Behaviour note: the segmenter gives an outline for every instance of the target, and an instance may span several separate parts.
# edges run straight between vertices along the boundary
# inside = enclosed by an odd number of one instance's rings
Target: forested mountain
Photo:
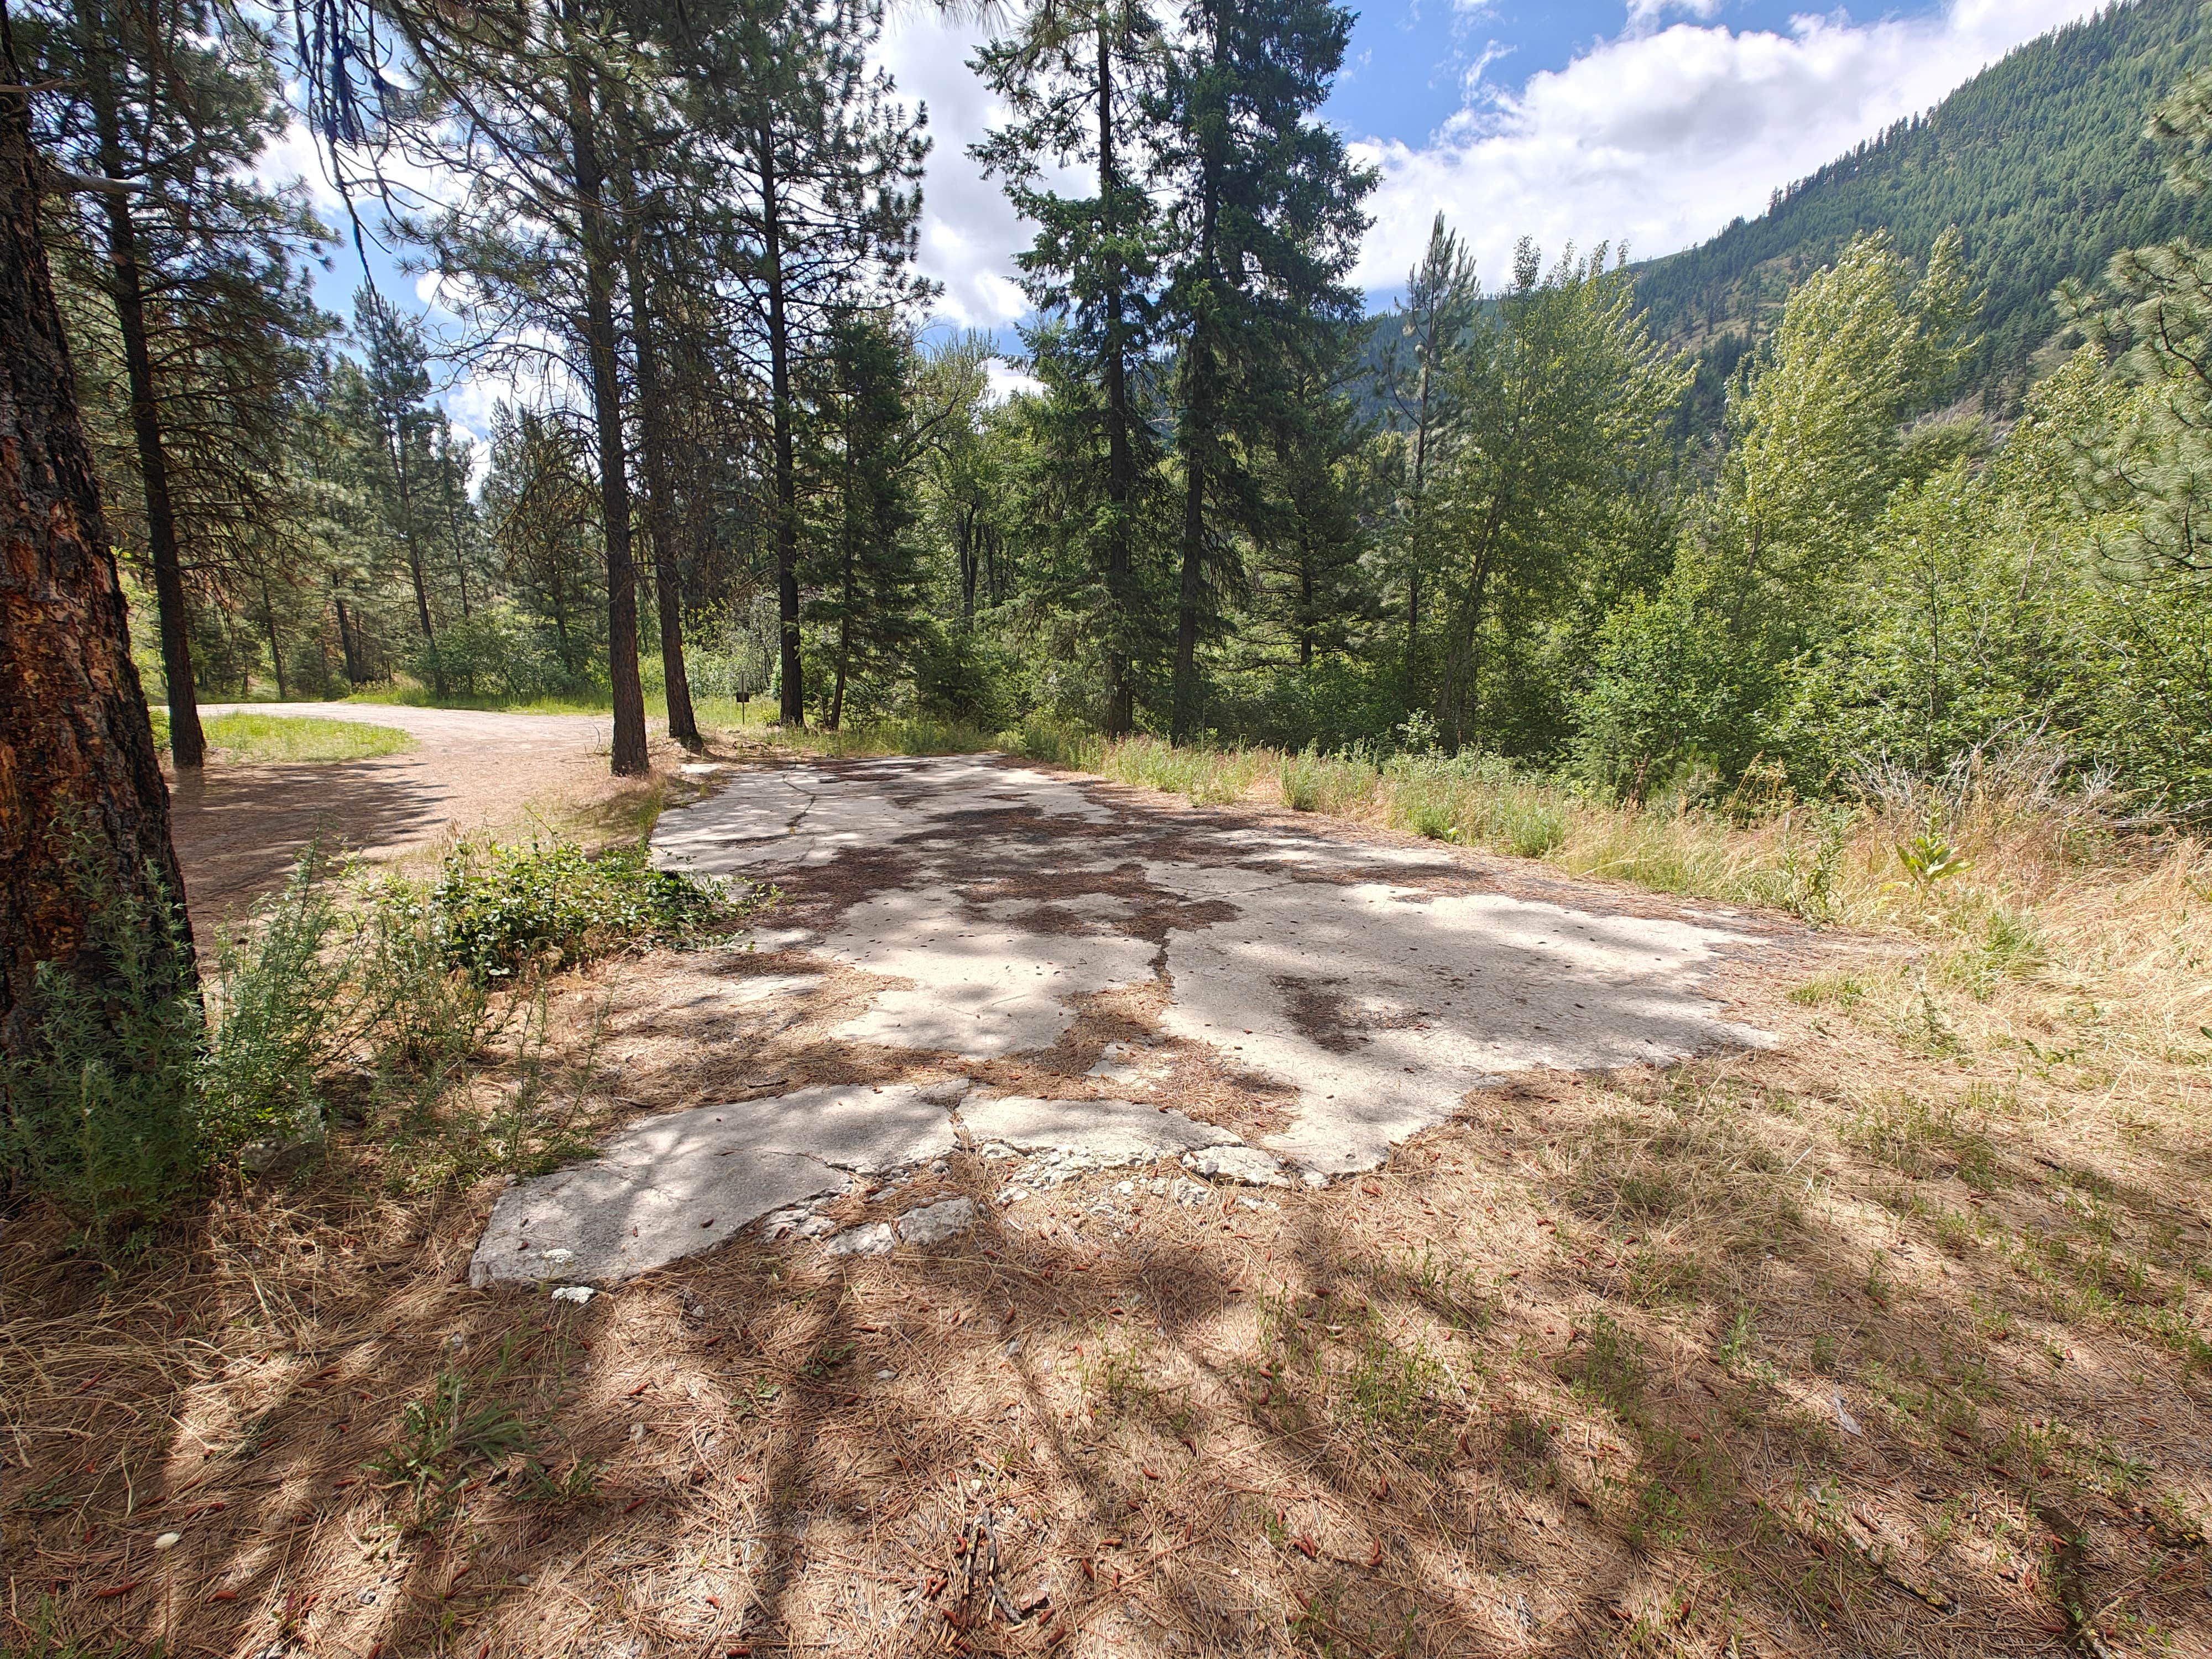
[[[2094,281],[2114,252],[2148,243],[2212,233],[2212,199],[2183,198],[2162,189],[2162,164],[2143,137],[2144,111],[2188,74],[2212,61],[2212,23],[2201,0],[2133,0],[2023,46],[1954,91],[1930,112],[1899,124],[1776,195],[1765,215],[1733,224],[1708,243],[1638,267],[1638,291],[1660,335],[1699,352],[1698,406],[1710,416],[1748,338],[1770,328],[1790,290],[1861,233],[1886,229],[1909,259],[1923,260],[1947,227],[1960,228],[1972,277],[1984,294],[1979,340],[1961,375],[1997,409],[2015,410],[2032,375],[2031,362],[2058,324],[2049,296],[2064,277]]]

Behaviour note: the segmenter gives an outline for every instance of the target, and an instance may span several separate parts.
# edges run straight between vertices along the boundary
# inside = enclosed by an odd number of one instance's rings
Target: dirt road
[[[331,763],[210,766],[195,774],[171,775],[173,827],[196,933],[204,942],[222,922],[240,916],[254,897],[279,885],[301,849],[319,830],[334,844],[376,863],[403,860],[452,835],[479,829],[523,834],[535,819],[566,826],[580,814],[613,809],[640,787],[608,773],[609,720],[592,716],[516,714],[403,707],[315,702],[237,705],[254,714],[348,720],[399,728],[417,739],[412,751],[372,759]],[[232,705],[207,705],[207,715],[230,712]]]

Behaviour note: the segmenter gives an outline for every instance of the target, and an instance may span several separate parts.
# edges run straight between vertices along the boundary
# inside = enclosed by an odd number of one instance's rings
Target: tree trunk
[[[592,392],[609,598],[610,668],[613,707],[612,771],[618,775],[639,775],[650,769],[639,672],[635,571],[631,555],[629,503],[620,398],[618,346],[613,313],[615,265],[604,198],[605,176],[596,151],[588,70],[571,60],[568,116],[580,212],[586,310],[585,342]]]
[[[797,495],[779,199],[773,136],[764,125],[757,133],[762,192],[764,265],[767,295],[775,492],[775,532],[779,607],[781,680],[780,720],[784,725],[803,729],[805,724],[798,571]]]
[[[345,603],[342,596],[334,596],[337,618],[341,638],[341,646],[345,673],[349,685],[359,685],[366,678],[351,630]]]
[[[1128,434],[1124,298],[1118,270],[1109,274],[1105,375],[1109,514],[1107,576],[1107,736],[1127,736],[1133,728],[1133,696],[1128,638],[1134,610],[1129,526],[1133,470]],[[1103,231],[1110,238],[1117,229],[1111,35],[1107,14],[1102,10],[1098,25],[1097,64],[1100,206]]]
[[[205,745],[198,706],[180,556],[147,331],[135,224],[127,195],[113,191],[103,194],[114,303],[125,349],[133,433],[139,462],[167,700],[172,757],[179,770],[204,765]],[[125,174],[119,125],[109,88],[101,86],[95,109],[103,170],[111,179]]]
[[[1203,513],[1206,472],[1201,445],[1189,429],[1197,416],[1190,407],[1186,407],[1185,488],[1170,738],[1175,744],[1189,743],[1197,733],[1200,695],[1195,656],[1200,612],[1203,596],[1202,550],[1204,532]]]
[[[854,594],[854,562],[849,539],[842,561],[842,598],[835,684],[827,724],[832,733],[840,729],[849,666],[851,624]]]
[[[697,748],[701,740],[690,689],[683,638],[680,579],[669,520],[672,493],[667,473],[667,438],[638,228],[633,222],[626,238],[627,273],[647,494],[646,519],[653,549],[655,595],[670,736],[688,747]]]
[[[1422,575],[1426,556],[1425,479],[1430,436],[1431,380],[1437,325],[1433,310],[1425,336],[1417,408],[1413,490],[1413,517],[1408,579],[1405,670],[1407,702],[1409,708],[1419,706],[1419,656]]]
[[[978,571],[978,542],[975,510],[971,507],[963,507],[956,518],[956,538],[961,586],[961,611],[963,632],[973,630]]]
[[[269,584],[265,576],[260,581],[264,607],[264,623],[271,653],[271,663],[279,701],[288,701],[288,689],[281,653],[281,643]]]
[[[0,95],[0,1052],[20,1053],[29,1033],[37,966],[47,961],[95,975],[102,965],[82,958],[89,922],[80,848],[93,853],[96,878],[124,894],[183,908],[184,890],[170,837],[168,799],[131,647],[125,607],[76,403],[65,337],[40,237],[40,183],[23,93],[11,88]],[[191,971],[189,934],[175,942]]]

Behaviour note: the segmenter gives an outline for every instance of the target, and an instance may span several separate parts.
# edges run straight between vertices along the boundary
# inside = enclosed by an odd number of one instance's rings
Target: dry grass
[[[1735,987],[1735,1016],[1779,1032],[1782,1046],[1650,1073],[1526,1078],[1401,1149],[1384,1170],[1318,1192],[1217,1190],[1195,1208],[1151,1187],[1177,1170],[1113,1170],[998,1206],[1017,1169],[974,1155],[844,1202],[845,1218],[878,1218],[958,1190],[989,1218],[963,1244],[866,1261],[743,1239],[577,1309],[459,1280],[510,1154],[489,1128],[521,1087],[521,1050],[435,1122],[349,1132],[321,1162],[222,1193],[143,1276],[103,1281],[30,1220],[12,1224],[0,1291],[5,1652],[642,1656],[664,1654],[2212,1654],[2205,1529],[2212,1522],[2212,1218],[2205,1206],[2212,881],[2193,842],[2121,838],[2087,813],[1987,787],[1942,803],[1942,835],[1972,867],[1927,882],[1899,860],[1932,803],[1901,793],[1828,834],[1834,913],[1872,933],[1844,973]],[[833,976],[787,1024],[717,1005],[711,1041],[671,1012],[682,984],[779,966],[726,957],[635,962],[558,988],[530,1150],[718,1088],[731,1098],[829,1066],[833,1018],[860,988]],[[1741,901],[1814,834],[1806,819],[1566,806],[1556,865],[1689,872],[1672,889]],[[1145,1026],[1135,1003],[1087,1011],[1060,1071]]]

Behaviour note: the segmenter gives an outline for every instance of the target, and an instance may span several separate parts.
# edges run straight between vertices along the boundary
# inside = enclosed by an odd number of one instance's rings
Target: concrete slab
[[[1517,1071],[1672,1061],[1703,1049],[1767,1041],[1726,1018],[1707,987],[1722,952],[1757,948],[1739,919],[1721,915],[1630,915],[1595,888],[1586,902],[1545,902],[1488,888],[1459,854],[1132,806],[1109,791],[986,757],[823,763],[736,770],[710,799],[664,814],[653,842],[659,861],[703,872],[775,878],[802,908],[755,937],[787,956],[778,974],[730,987],[728,1002],[795,1003],[815,988],[817,967],[839,963],[878,976],[873,999],[836,1035],[934,1066],[948,1054],[990,1063],[1050,1050],[1097,994],[1133,988],[1156,1036],[1214,1057],[1218,1076],[1254,1079],[1295,1101],[1287,1126],[1253,1145],[1153,1100],[959,1099],[967,1084],[809,1088],[775,1099],[672,1115],[616,1136],[598,1161],[509,1189],[471,1265],[471,1279],[616,1281],[704,1247],[763,1214],[803,1237],[804,1200],[841,1189],[849,1176],[907,1169],[950,1152],[959,1125],[987,1157],[1027,1158],[1029,1185],[1054,1185],[1091,1170],[1187,1156],[1217,1178],[1270,1183],[1374,1167],[1401,1139],[1446,1119],[1474,1091]],[[1169,1090],[1173,1072],[1125,1027],[1092,1072],[1133,1092]],[[857,1228],[842,1249],[874,1249],[884,1239]],[[874,862],[811,875],[858,854]],[[854,893],[852,869],[882,872]]]
[[[607,1142],[598,1159],[520,1183],[502,1193],[470,1266],[470,1283],[480,1286],[498,1281],[617,1283],[720,1243],[757,1218],[846,1188],[849,1174],[873,1174],[927,1161],[953,1150],[957,1142],[945,1091],[904,1085],[823,1085],[769,1099],[696,1109],[641,1121]],[[568,1253],[548,1261],[548,1250]]]
[[[1468,1092],[1515,1072],[1543,1068],[1581,1070],[1677,1060],[1715,1046],[1761,1043],[1764,1036],[1722,1019],[1701,982],[1718,949],[1745,936],[1682,921],[1598,915],[1498,894],[1441,895],[1385,883],[1256,884],[1176,866],[1148,866],[1153,880],[1224,896],[1233,892],[1238,915],[1201,930],[1170,935],[1166,964],[1176,990],[1160,1020],[1165,1032],[1225,1049],[1246,1070],[1297,1090],[1299,1107],[1292,1124],[1266,1144],[1296,1162],[1334,1174],[1375,1167],[1399,1140],[1449,1117]]]

